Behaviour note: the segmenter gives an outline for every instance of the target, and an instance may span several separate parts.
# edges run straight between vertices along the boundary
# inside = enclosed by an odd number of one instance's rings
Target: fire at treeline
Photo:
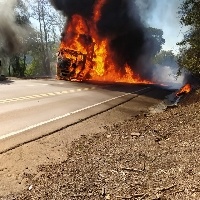
[[[40,0],[26,1],[18,0],[13,0],[9,2],[0,2],[2,11],[0,15],[2,19],[0,23],[0,45],[1,73],[12,76],[38,76],[43,75],[54,76],[59,79],[74,80],[90,80],[135,83],[155,83],[170,82],[177,72],[179,68],[177,64],[177,56],[171,51],[166,51],[161,48],[165,42],[162,30],[148,25],[144,19],[152,5],[152,0],[146,0],[141,1],[135,0]]]

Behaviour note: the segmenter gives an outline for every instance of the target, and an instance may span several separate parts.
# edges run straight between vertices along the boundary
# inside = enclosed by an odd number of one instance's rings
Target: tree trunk
[[[41,4],[40,0],[37,1],[38,5],[38,16],[40,29],[40,33],[41,47],[41,52],[42,64],[43,68],[44,72],[43,70],[43,75],[46,75],[46,69],[45,56],[46,58],[45,53],[45,51],[43,37],[42,25],[41,14],[42,14],[41,11]]]
[[[45,19],[44,6],[42,3],[42,7],[41,10],[42,8],[41,12],[42,14],[41,18],[42,16],[43,28],[44,33],[45,39],[44,37],[45,41],[45,69],[46,75],[50,75],[50,61],[49,56],[48,41],[48,35],[46,27]]]
[[[20,67],[20,77],[24,77],[25,76],[26,64],[26,56],[24,53],[23,58],[23,66]]]

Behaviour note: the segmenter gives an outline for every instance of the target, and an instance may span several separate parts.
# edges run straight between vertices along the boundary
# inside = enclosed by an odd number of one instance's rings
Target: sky
[[[188,29],[180,24],[180,19],[178,14],[179,8],[183,0],[149,0],[156,3],[152,6],[151,11],[145,17],[146,22],[151,26],[155,28],[158,28],[163,30],[163,36],[165,40],[165,44],[163,45],[163,49],[166,50],[171,50],[175,53],[179,52],[178,51],[178,46],[175,44],[183,39],[184,32],[185,34],[186,30]]]

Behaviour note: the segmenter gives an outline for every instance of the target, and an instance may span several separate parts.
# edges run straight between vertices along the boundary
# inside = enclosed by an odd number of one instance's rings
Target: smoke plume
[[[94,15],[94,9],[96,4],[102,2],[102,7],[100,7],[100,16],[98,20],[94,22],[99,36],[103,38],[108,38],[109,42],[109,47],[114,53],[112,54],[113,58],[119,64],[116,66],[122,70],[126,63],[132,68],[135,73],[139,74],[142,78],[154,81],[163,82],[178,82],[175,79],[175,71],[178,70],[178,65],[174,71],[174,66],[156,66],[151,63],[151,59],[157,52],[155,38],[147,31],[147,27],[154,27],[162,30],[165,27],[161,25],[169,23],[173,30],[177,29],[178,19],[176,24],[171,23],[176,17],[177,8],[180,0],[175,0],[175,3],[169,5],[167,0],[162,1],[158,0],[153,1],[151,0],[50,0],[56,9],[62,11],[65,16],[67,16],[69,22],[73,15],[77,14],[82,16],[87,20],[92,20]],[[155,26],[155,20],[161,21],[160,26]],[[180,77],[178,81],[180,84],[185,77]],[[169,37],[172,38],[173,34]]]
[[[149,67],[149,59],[151,54],[150,50],[152,42],[149,36],[145,31],[145,27],[141,19],[139,10],[136,4],[136,0],[104,0],[106,1],[98,0],[50,0],[56,9],[62,11],[64,15],[68,17],[68,22],[74,14],[80,15],[86,19],[91,20],[93,17],[95,4],[98,2],[103,2],[100,12],[100,17],[96,23],[96,26],[99,37],[105,38],[109,38],[109,47],[114,53],[114,58],[118,63],[118,67],[122,67],[127,63],[136,73],[146,78],[150,79],[151,74],[151,70]],[[143,59],[148,62],[140,62]]]
[[[16,5],[17,1],[18,0],[10,0],[8,1],[4,0],[0,0],[0,48],[2,48],[3,49],[5,53],[10,54],[17,52],[17,51],[20,47],[20,39],[19,34],[20,36],[24,35],[25,31],[24,29],[19,26],[15,23],[14,9]]]
[[[70,17],[75,14],[78,14],[85,17],[91,17],[93,13],[93,7],[95,3],[95,0],[50,0],[51,2],[55,7],[57,9],[63,12],[63,14],[69,17]]]
[[[165,39],[165,44],[163,45],[163,49],[172,51],[176,54],[178,50],[178,46],[175,44],[180,41],[183,37],[182,32],[186,31],[185,27],[181,27],[180,20],[178,14],[178,9],[181,4],[183,0],[169,0],[161,0],[163,1],[157,0],[154,1],[150,0],[136,0],[142,20],[148,26],[155,27],[163,30],[163,36]],[[178,88],[185,84],[188,81],[192,82],[189,79],[190,76],[188,72],[182,71],[181,75],[177,76],[178,70],[179,72],[179,67],[177,63],[168,63],[168,65],[155,65],[153,69],[153,80],[158,83],[164,83],[168,85],[172,88]]]
[[[180,21],[179,15],[178,13],[179,7],[184,0],[161,0],[163,1],[157,0],[153,0],[155,1],[149,0],[136,0],[138,6],[140,11],[140,15],[145,23],[152,27],[158,28],[163,30],[164,34],[165,35],[163,35],[166,40],[166,42],[164,46],[163,47],[168,50],[178,51],[178,46],[177,48],[176,43],[182,40],[183,36],[182,32],[183,32],[187,31],[185,27],[181,26]]]

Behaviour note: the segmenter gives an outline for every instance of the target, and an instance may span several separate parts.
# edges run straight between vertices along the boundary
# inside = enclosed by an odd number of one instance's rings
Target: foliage
[[[185,35],[184,39],[179,43],[178,44],[180,47],[180,55],[178,61],[179,65],[183,68],[187,69],[194,74],[198,76],[200,76],[200,11],[199,13],[200,7],[200,1],[198,0],[185,0],[182,4],[180,8],[180,12],[179,12],[181,16],[180,20],[182,24],[189,27],[189,30]]]
[[[2,62],[3,70],[4,74],[7,75],[22,77],[25,76],[48,75],[51,73],[51,62],[55,61],[55,55],[60,37],[61,30],[64,26],[65,19],[62,17],[60,13],[56,12],[48,0],[17,0],[10,3],[10,14],[13,18],[11,19],[12,23],[9,21],[14,27],[9,34],[11,39],[9,44],[14,45],[16,51],[5,51],[7,46],[0,40],[0,58]],[[17,40],[13,37],[16,36]]]
[[[20,48],[20,50],[16,53],[10,57],[10,66],[12,66],[12,71],[14,76],[18,76],[23,77],[26,69],[26,53],[28,45],[28,40],[22,35],[20,38],[21,42],[25,48]],[[31,26],[29,26],[30,23],[29,18],[28,9],[22,0],[17,0],[17,3],[14,9],[15,18],[15,22],[18,26],[23,27],[26,29],[27,29]]]
[[[177,55],[176,57],[172,51],[166,51],[162,50],[162,51],[158,53],[155,57],[153,61],[156,64],[158,64],[162,66],[177,66]]]
[[[15,55],[11,57],[10,62],[11,67],[12,65],[13,75],[14,76],[20,77],[24,76],[24,73],[26,66],[24,65],[22,57],[21,58],[19,54],[15,54]]]
[[[162,50],[162,46],[165,42],[165,39],[163,37],[163,31],[160,29],[149,27],[148,26],[146,33],[147,31],[147,34],[151,42],[150,46],[151,50],[153,56],[160,52],[161,48]]]
[[[41,66],[43,69],[43,75],[50,75],[51,73],[51,68],[50,63],[51,59],[55,53],[53,50],[54,48],[55,43],[58,42],[59,37],[58,32],[60,36],[60,25],[62,21],[63,23],[63,19],[59,13],[55,11],[51,4],[50,4],[49,0],[31,0],[29,3],[31,10],[30,9],[31,17],[36,20],[37,20],[38,30],[38,36],[40,56],[41,62],[42,60]]]
[[[16,23],[22,26],[30,24],[29,18],[30,18],[28,11],[28,8],[27,7],[22,0],[17,0],[17,3],[15,9],[15,15]]]
[[[32,61],[29,65],[28,63],[25,73],[25,75],[28,77],[37,76],[42,74],[42,68],[40,67],[41,65],[41,61],[37,55],[35,58],[34,57]]]

